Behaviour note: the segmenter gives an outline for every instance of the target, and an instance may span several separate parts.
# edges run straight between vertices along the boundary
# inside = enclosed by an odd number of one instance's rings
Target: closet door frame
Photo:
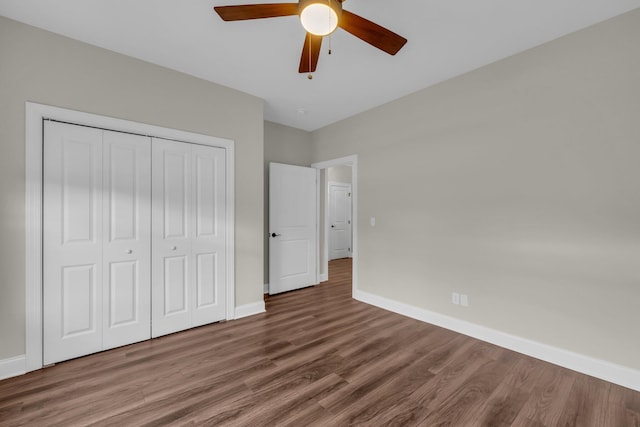
[[[25,372],[29,372],[43,367],[42,286],[42,235],[43,159],[43,120],[51,120],[92,127],[221,148],[225,149],[226,177],[226,291],[226,320],[235,319],[235,179],[235,145],[233,140],[215,137],[87,113],[35,103],[26,102],[26,123],[25,133],[26,151],[25,225],[26,229],[26,296],[26,335]]]

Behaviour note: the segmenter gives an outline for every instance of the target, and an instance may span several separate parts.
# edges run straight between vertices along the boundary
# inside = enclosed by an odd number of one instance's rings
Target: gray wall
[[[331,167],[327,169],[328,175],[328,182],[336,182],[348,184],[352,184],[352,170],[351,166],[342,165],[338,166]]]
[[[269,266],[268,262],[269,246],[269,163],[272,162],[303,166],[309,166],[312,162],[311,134],[308,132],[272,122],[266,121],[264,123],[264,231],[264,284],[269,284]]]
[[[640,9],[629,13],[485,67],[327,127],[313,133],[314,162],[358,153],[359,213],[359,286],[364,291],[523,337],[640,370],[640,308],[640,48]],[[467,308],[450,304],[452,290],[469,295],[471,305]],[[369,226],[369,217],[377,217],[376,228]]]
[[[263,248],[262,242],[263,228],[262,214],[263,200],[263,102],[258,98],[173,71],[56,35],[0,17],[0,118],[0,142],[2,149],[0,160],[0,342],[0,360],[23,354],[25,350],[25,257],[24,193],[25,189],[25,102],[29,101],[236,140],[236,305],[244,305],[262,300]]]

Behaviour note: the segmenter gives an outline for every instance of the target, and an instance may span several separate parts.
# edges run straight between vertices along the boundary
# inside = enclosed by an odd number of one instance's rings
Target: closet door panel
[[[215,287],[216,279],[216,273],[218,269],[217,262],[217,254],[213,253],[203,253],[196,256],[196,293],[195,310],[204,309],[213,305],[219,300]]]
[[[151,300],[150,278],[151,262],[150,252],[151,248],[151,153],[150,138],[137,135],[115,132],[105,131],[103,139],[103,178],[104,232],[103,323],[103,348],[107,349],[151,338],[150,310]]]
[[[164,303],[163,316],[170,316],[189,313],[187,304],[188,298],[188,280],[189,276],[188,271],[188,261],[187,256],[166,256],[164,259],[164,285],[163,289],[164,297]]]
[[[102,242],[102,130],[47,121],[44,124],[43,191],[43,332],[44,365],[99,351],[102,347]]]
[[[190,178],[188,172],[190,168],[190,160],[187,150],[178,143],[169,143],[172,147],[164,150],[161,167],[162,169],[162,183],[163,193],[162,197],[163,201],[162,208],[163,221],[164,225],[163,230],[163,238],[167,240],[176,239],[187,239],[190,195]]]
[[[140,321],[140,313],[141,309],[139,301],[141,297],[140,292],[140,277],[139,265],[137,261],[109,262],[107,295],[105,299],[108,303],[106,312],[108,316],[105,327],[109,329],[113,334],[113,329],[120,328],[119,332],[122,332],[122,328],[132,325]],[[117,346],[117,344],[113,345],[104,344],[106,348]],[[147,334],[143,334],[143,340],[146,335],[151,335],[148,329]]]
[[[193,316],[194,326],[205,324],[225,319],[226,315],[225,304],[226,279],[225,268],[226,263],[225,256],[226,237],[225,232],[225,149],[196,145],[192,145],[192,152],[194,196],[193,223],[195,224],[192,237],[192,250],[195,263],[195,298],[193,302]]]
[[[62,338],[67,339],[79,335],[95,333],[98,326],[95,318],[96,312],[95,308],[96,303],[98,280],[96,276],[96,264],[90,264],[88,265],[78,265],[66,266],[62,268],[61,303]]]
[[[152,208],[152,231],[153,235],[152,246],[152,336],[154,337],[186,329],[192,326],[190,305],[193,293],[189,288],[193,278],[191,252],[191,224],[192,208],[191,203],[192,197],[190,144],[153,138],[152,143],[152,177],[153,185]]]

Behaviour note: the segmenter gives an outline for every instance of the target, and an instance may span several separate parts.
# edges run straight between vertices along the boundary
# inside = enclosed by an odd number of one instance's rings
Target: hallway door
[[[316,169],[276,163],[270,163],[269,222],[270,243],[269,248],[269,294],[275,294],[317,284],[316,262],[317,244],[317,218]]]

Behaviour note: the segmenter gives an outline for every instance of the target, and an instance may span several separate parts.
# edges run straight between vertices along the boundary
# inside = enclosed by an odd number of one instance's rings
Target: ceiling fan
[[[342,9],[342,0],[299,0],[298,3],[279,3],[224,6],[217,6],[213,8],[224,21],[234,21],[299,15],[301,22],[307,33],[302,51],[299,69],[299,73],[309,73],[316,70],[323,36],[331,34],[338,27],[346,31],[377,48],[391,55],[395,55],[406,43],[407,39],[383,27],[357,15]]]

